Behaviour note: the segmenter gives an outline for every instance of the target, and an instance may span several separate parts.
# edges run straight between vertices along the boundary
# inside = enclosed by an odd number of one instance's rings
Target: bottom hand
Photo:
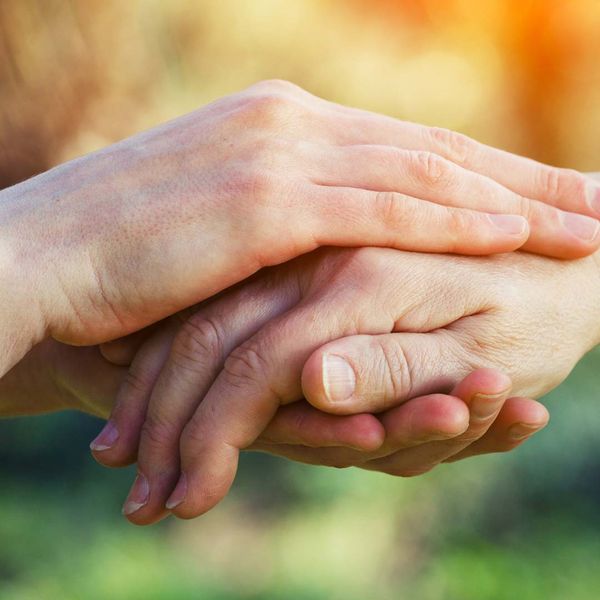
[[[512,450],[547,424],[549,416],[545,407],[533,399],[514,397],[509,398],[510,380],[499,372],[482,368],[469,375],[455,387],[451,395],[433,394],[413,399],[379,416],[386,433],[385,441],[379,448],[369,451],[329,446],[336,445],[334,440],[323,435],[319,440],[316,436],[311,445],[294,440],[290,433],[292,424],[306,422],[306,429],[314,432],[332,430],[336,425],[334,416],[321,413],[306,403],[283,407],[258,441],[249,448],[282,456],[301,462],[339,467],[355,466],[403,477],[407,477],[423,474],[443,462],[451,462],[475,455]],[[358,422],[353,429],[343,427],[344,419],[353,417],[336,417],[340,419],[338,437],[348,442],[353,433],[358,439],[361,430]]]

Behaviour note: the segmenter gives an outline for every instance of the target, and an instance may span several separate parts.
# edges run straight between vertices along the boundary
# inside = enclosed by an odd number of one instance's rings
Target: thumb
[[[313,353],[304,365],[302,376],[302,385],[305,398],[315,407],[326,412],[336,414],[347,414],[384,411],[413,397],[436,392],[448,392],[473,368],[464,357],[465,353],[451,331],[438,330],[430,333],[396,333],[377,335],[359,335],[342,338],[324,345]]]

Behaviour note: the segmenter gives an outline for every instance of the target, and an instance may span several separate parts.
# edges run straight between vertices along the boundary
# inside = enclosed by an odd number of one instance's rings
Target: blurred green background
[[[566,383],[546,398],[553,419],[545,431],[511,454],[477,458],[445,466],[419,478],[403,480],[356,469],[339,470],[301,465],[255,453],[245,455],[233,493],[213,511],[194,521],[170,520],[143,530],[127,523],[118,513],[133,477],[131,470],[109,471],[95,464],[86,447],[102,424],[96,418],[65,414],[0,422],[1,493],[0,498],[0,599],[5,600],[124,600],[327,599],[362,600],[366,598],[442,600],[593,600],[600,589],[600,414],[597,397],[600,352],[587,356]]]
[[[568,381],[546,398],[553,419],[547,429],[510,455],[485,457],[443,467],[418,479],[402,480],[368,472],[308,467],[257,454],[246,455],[233,493],[216,510],[193,522],[169,521],[144,530],[127,524],[118,512],[132,478],[131,470],[109,471],[94,464],[86,447],[102,423],[85,415],[65,414],[0,422],[0,599],[93,599],[363,599],[484,600],[498,599],[591,600],[600,594],[600,417],[596,399],[600,352],[584,358]],[[0,188],[264,78],[287,78],[326,98],[403,118],[458,129],[488,143],[550,162],[583,170],[600,170],[600,3],[595,0],[404,0],[220,0],[130,0],[8,0],[0,2]]]

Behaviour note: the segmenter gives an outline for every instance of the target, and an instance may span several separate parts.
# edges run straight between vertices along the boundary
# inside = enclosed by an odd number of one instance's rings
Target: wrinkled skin
[[[365,468],[378,468],[372,459],[378,455],[384,456],[401,448],[412,448],[412,455],[400,472],[397,468],[393,474],[406,476],[420,474],[423,470],[422,463],[429,455],[433,440],[446,440],[451,442],[447,456],[454,452],[453,460],[477,454],[505,451],[516,447],[546,424],[548,416],[543,406],[528,398],[508,398],[511,381],[499,372],[484,369],[472,373],[457,385],[451,395],[433,394],[410,400],[377,419],[371,415],[334,416],[319,411],[300,401],[280,408],[252,448],[311,463],[341,466],[364,463]],[[118,389],[127,389],[127,368],[109,362],[101,354],[98,347],[77,348],[49,340],[34,349],[0,381],[0,405],[3,416],[16,416],[71,409],[106,418],[110,412]],[[167,513],[161,508],[158,519]]]
[[[596,189],[586,177],[574,171],[556,169],[489,148],[452,132],[412,124],[326,102],[287,82],[266,81],[215,102],[195,112],[68,163],[0,192],[1,287],[0,302],[0,375],[20,360],[36,343],[48,337],[76,345],[97,343],[126,335],[197,302],[245,278],[264,266],[280,263],[324,245],[349,246],[373,245],[423,251],[483,254],[513,250],[522,246],[532,251],[567,258],[587,255],[600,245],[598,221],[581,215],[597,216]]]
[[[144,344],[130,367],[130,376],[111,419],[120,434],[116,444],[95,454],[103,464],[120,464],[136,457],[151,500],[128,516],[135,523],[146,523],[164,515],[164,504],[181,470],[185,481],[172,495],[181,502],[172,507],[175,515],[188,518],[208,510],[227,492],[235,473],[239,449],[251,447],[273,451],[305,462],[361,466],[399,474],[423,472],[460,453],[475,440],[468,430],[465,438],[411,451],[388,443],[372,451],[299,448],[297,444],[270,444],[268,438],[257,441],[280,407],[304,398],[317,409],[339,415],[383,411],[383,423],[407,398],[449,391],[474,369],[500,367],[512,380],[512,395],[537,397],[561,383],[584,353],[598,342],[599,321],[596,307],[600,281],[595,256],[568,263],[520,253],[486,258],[445,257],[369,248],[357,250],[326,249],[264,272],[201,307],[182,324],[175,335],[162,331]],[[353,374],[356,391],[344,400],[335,401],[323,381],[324,357],[345,357]],[[531,416],[533,431],[547,419],[540,406],[511,401],[503,428],[524,405]],[[482,429],[488,429],[508,396],[508,390],[496,390],[497,400]],[[454,390],[471,407],[469,398]]]

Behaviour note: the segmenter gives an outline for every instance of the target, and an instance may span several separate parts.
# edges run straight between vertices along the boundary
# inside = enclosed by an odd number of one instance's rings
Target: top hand
[[[67,164],[1,192],[0,224],[3,249],[11,258],[3,262],[0,335],[3,373],[36,342],[49,335],[71,344],[91,344],[127,334],[222,290],[266,265],[278,264],[322,245],[377,245],[414,250],[476,254],[510,251],[519,247],[560,257],[582,256],[600,245],[598,221],[560,209],[597,216],[598,187],[579,173],[547,167],[476,143],[457,134],[398,121],[325,102],[288,83],[266,81],[174,121]],[[491,216],[477,210],[520,216]]]

